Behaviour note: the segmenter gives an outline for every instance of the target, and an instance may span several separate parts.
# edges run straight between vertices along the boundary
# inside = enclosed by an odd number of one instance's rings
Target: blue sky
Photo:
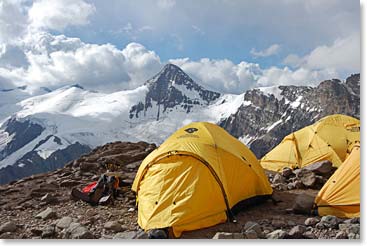
[[[180,66],[192,77],[208,87],[222,92],[239,93],[248,88],[281,84],[304,84],[315,85],[321,80],[335,77],[343,79],[351,73],[360,72],[360,3],[356,0],[345,1],[341,0],[280,0],[276,1],[264,0],[202,0],[198,1],[158,0],[154,1],[146,0],[111,0],[107,1],[87,0],[5,0],[0,6],[0,70],[0,83],[56,87],[71,82],[84,83],[92,87],[103,88],[100,84],[106,84],[106,80],[111,80],[109,90],[130,89],[141,84],[167,62],[173,62]],[[69,63],[85,73],[94,70],[101,78],[96,78],[80,74],[71,67]],[[94,61],[92,55],[99,51],[101,57],[105,57],[106,61]],[[78,54],[84,52],[91,60],[83,61]],[[20,60],[7,60],[15,51]],[[72,70],[68,76],[61,72],[66,70]],[[43,47],[34,44],[41,41]],[[104,64],[110,64],[107,70]]]
[[[140,42],[149,49],[155,50],[163,60],[179,57],[189,57],[195,60],[205,57],[213,59],[229,59],[237,63],[243,60],[260,63],[262,65],[278,65],[287,54],[294,53],[302,56],[321,45],[331,45],[335,40],[359,31],[360,27],[359,1],[355,0],[349,1],[254,1],[244,0],[220,1],[216,0],[198,1],[130,1],[114,0],[107,4],[103,1],[90,1],[96,8],[95,14],[90,18],[90,22],[87,26],[70,28],[64,33],[69,36],[76,36],[87,42],[101,44],[110,42],[118,47],[122,48],[131,42]],[[255,57],[250,53],[251,49],[262,50],[267,48],[273,44],[278,44],[282,47],[277,54],[266,57]]]

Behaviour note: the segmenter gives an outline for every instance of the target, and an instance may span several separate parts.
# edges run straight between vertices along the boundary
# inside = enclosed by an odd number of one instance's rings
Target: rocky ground
[[[37,238],[123,239],[142,239],[147,238],[147,234],[140,229],[137,223],[137,211],[135,207],[135,196],[130,187],[141,161],[157,146],[143,142],[136,143],[116,142],[105,145],[53,172],[31,176],[6,185],[0,186],[0,238],[6,239]],[[274,189],[274,196],[279,202],[275,205],[270,201],[245,209],[236,215],[237,223],[228,222],[208,228],[184,233],[181,238],[254,239],[258,238],[271,239],[293,238],[314,239],[330,239],[334,238],[347,239],[358,239],[360,235],[360,218],[342,219],[331,216],[318,217],[305,214],[295,214],[294,209],[302,209],[303,201],[297,203],[299,194],[310,196],[315,196],[322,185],[334,171],[329,163],[319,163],[308,168],[293,171],[286,169],[280,174],[268,172],[268,176]],[[84,202],[71,200],[70,194],[72,187],[81,188],[95,180],[110,167],[106,164],[113,164],[113,168],[123,171],[124,176],[123,185],[117,198],[113,203],[105,206],[92,206]]]

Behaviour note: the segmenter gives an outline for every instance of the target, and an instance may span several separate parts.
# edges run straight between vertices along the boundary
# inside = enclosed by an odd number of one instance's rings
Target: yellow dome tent
[[[256,157],[247,147],[220,127],[211,123],[197,122],[188,125],[178,130],[167,139],[161,146],[146,157],[140,166],[134,181],[132,189],[137,193],[138,211],[138,224],[145,230],[170,227],[177,238],[183,232],[212,226],[226,221],[231,214],[230,209],[240,201],[259,196],[268,196],[272,194],[272,189],[265,174]]]
[[[315,202],[318,212],[321,216],[328,215],[333,215],[339,217],[344,217],[351,218],[360,216],[360,145],[358,144],[353,148],[352,152],[345,161],[328,180],[315,198]]]
[[[274,171],[281,171],[284,167],[295,168],[300,168],[319,161],[328,160],[332,162],[334,167],[338,167],[343,163],[355,142],[360,140],[360,122],[359,120],[349,116],[335,114],[323,118],[312,125],[303,128],[286,136],[279,145],[278,145],[263,157],[260,162],[263,168]]]

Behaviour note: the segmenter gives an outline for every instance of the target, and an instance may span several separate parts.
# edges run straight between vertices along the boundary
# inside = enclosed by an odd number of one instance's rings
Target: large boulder
[[[292,209],[294,213],[305,214],[310,214],[313,208],[315,197],[305,193],[302,193],[297,196],[293,205]]]
[[[323,161],[322,161],[311,164],[303,168],[303,169],[311,171],[316,174],[323,175],[328,175],[332,173],[334,169],[331,162],[327,160]]]
[[[296,174],[298,179],[301,181],[304,186],[311,188],[315,185],[317,180],[316,177],[315,173],[312,172],[312,171],[305,169],[299,169],[299,171],[297,170]]]

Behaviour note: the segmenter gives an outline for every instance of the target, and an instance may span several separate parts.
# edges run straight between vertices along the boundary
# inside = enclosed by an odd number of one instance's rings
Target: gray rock
[[[259,237],[262,233],[261,226],[257,223],[252,221],[248,221],[244,226],[244,232],[251,230],[254,230],[257,234]]]
[[[65,180],[60,183],[60,187],[73,187],[80,184],[80,183],[79,181],[71,180]]]
[[[115,232],[121,232],[127,229],[125,227],[124,229],[118,221],[109,221],[105,223],[104,226],[105,229],[114,231]]]
[[[125,232],[121,232],[114,235],[113,239],[135,239],[137,236],[137,232],[131,231],[123,231]]]
[[[52,195],[48,193],[42,197],[41,200],[43,202],[46,204],[57,203],[58,201],[58,199]]]
[[[139,239],[148,239],[148,234],[143,231],[139,231],[136,235],[136,237],[134,238]]]
[[[287,237],[288,236],[287,232],[286,232],[282,230],[278,229],[279,230],[276,230],[272,232],[267,234],[266,237],[268,239],[283,239]]]
[[[47,225],[49,226],[45,226],[42,231],[41,236],[41,238],[51,238],[55,237],[55,227],[51,225]]]
[[[296,179],[293,183],[296,189],[300,189],[304,188],[304,186],[302,182],[303,181],[297,180]]]
[[[318,222],[315,226],[315,228],[321,230],[327,228],[324,224],[323,222]]]
[[[283,183],[279,183],[275,184],[271,184],[271,186],[272,188],[280,191],[284,191],[288,190],[288,188],[287,184]]]
[[[81,225],[78,223],[72,222],[68,228],[66,230],[66,238],[77,239],[93,239],[94,237],[92,233],[85,227]]]
[[[353,233],[349,233],[348,235],[348,239],[360,239],[360,235],[358,234]]]
[[[304,232],[302,236],[306,239],[317,239],[317,236],[311,231],[307,231],[305,232]]]
[[[241,233],[235,233],[221,232],[217,232],[212,239],[243,239],[245,238],[243,234]]]
[[[281,219],[273,219],[271,223],[273,227],[274,226],[276,228],[283,228],[287,226],[287,222],[285,220]]]
[[[333,171],[332,163],[330,161],[326,160],[324,161],[322,161],[311,164],[303,168],[304,169],[314,172],[316,174],[324,175],[329,174]]]
[[[344,221],[343,223],[348,224],[360,224],[360,218],[358,217],[354,217],[356,218],[353,218],[345,220]]]
[[[311,218],[307,218],[304,223],[306,226],[313,226],[317,224],[317,223],[321,221],[319,219],[314,217],[309,217]]]
[[[62,217],[56,224],[56,227],[62,229],[68,228],[72,222],[72,218],[67,216],[66,217]]]
[[[340,231],[336,234],[335,238],[338,239],[348,239],[348,233],[345,232],[347,231]]]
[[[328,228],[332,228],[334,229],[338,228],[338,223],[339,225],[340,221],[336,216],[328,215],[322,217],[320,222],[323,223],[324,226]]]
[[[360,234],[360,224],[349,224],[341,223],[343,224],[339,224],[339,230],[346,231],[347,234],[352,233],[356,234]]]
[[[306,169],[300,169],[302,170],[298,172],[298,176],[297,176],[304,186],[312,188],[316,183],[317,180],[316,177],[315,173]]]
[[[296,226],[297,225],[294,221],[290,220],[287,222],[288,226]]]
[[[0,233],[11,232],[12,232],[16,231],[17,227],[15,223],[10,221],[8,222],[7,222],[0,226]]]
[[[51,218],[55,218],[57,217],[56,213],[52,208],[48,207],[47,209],[41,212],[34,217],[36,218],[46,220]]]
[[[292,169],[288,168],[289,167],[284,167],[282,171],[282,176],[286,178],[288,178],[293,175],[294,175]]]
[[[295,213],[305,214],[309,214],[312,210],[314,202],[315,196],[312,196],[305,193],[301,193],[303,194],[299,194],[296,198],[292,208]]]
[[[37,236],[41,236],[41,235],[43,231],[42,229],[37,228],[33,228],[30,230],[33,235]]]
[[[278,184],[285,183],[285,179],[281,174],[277,173],[276,173],[272,181],[273,184]]]
[[[288,190],[292,190],[296,188],[295,187],[294,181],[293,183],[289,183],[287,184],[287,188]]]
[[[289,233],[290,238],[298,239],[302,238],[303,234],[307,231],[307,228],[304,226],[301,225],[297,225],[293,227],[289,232]]]
[[[258,234],[255,230],[251,229],[247,230],[243,233],[243,234],[246,239],[256,239],[258,238]]]

